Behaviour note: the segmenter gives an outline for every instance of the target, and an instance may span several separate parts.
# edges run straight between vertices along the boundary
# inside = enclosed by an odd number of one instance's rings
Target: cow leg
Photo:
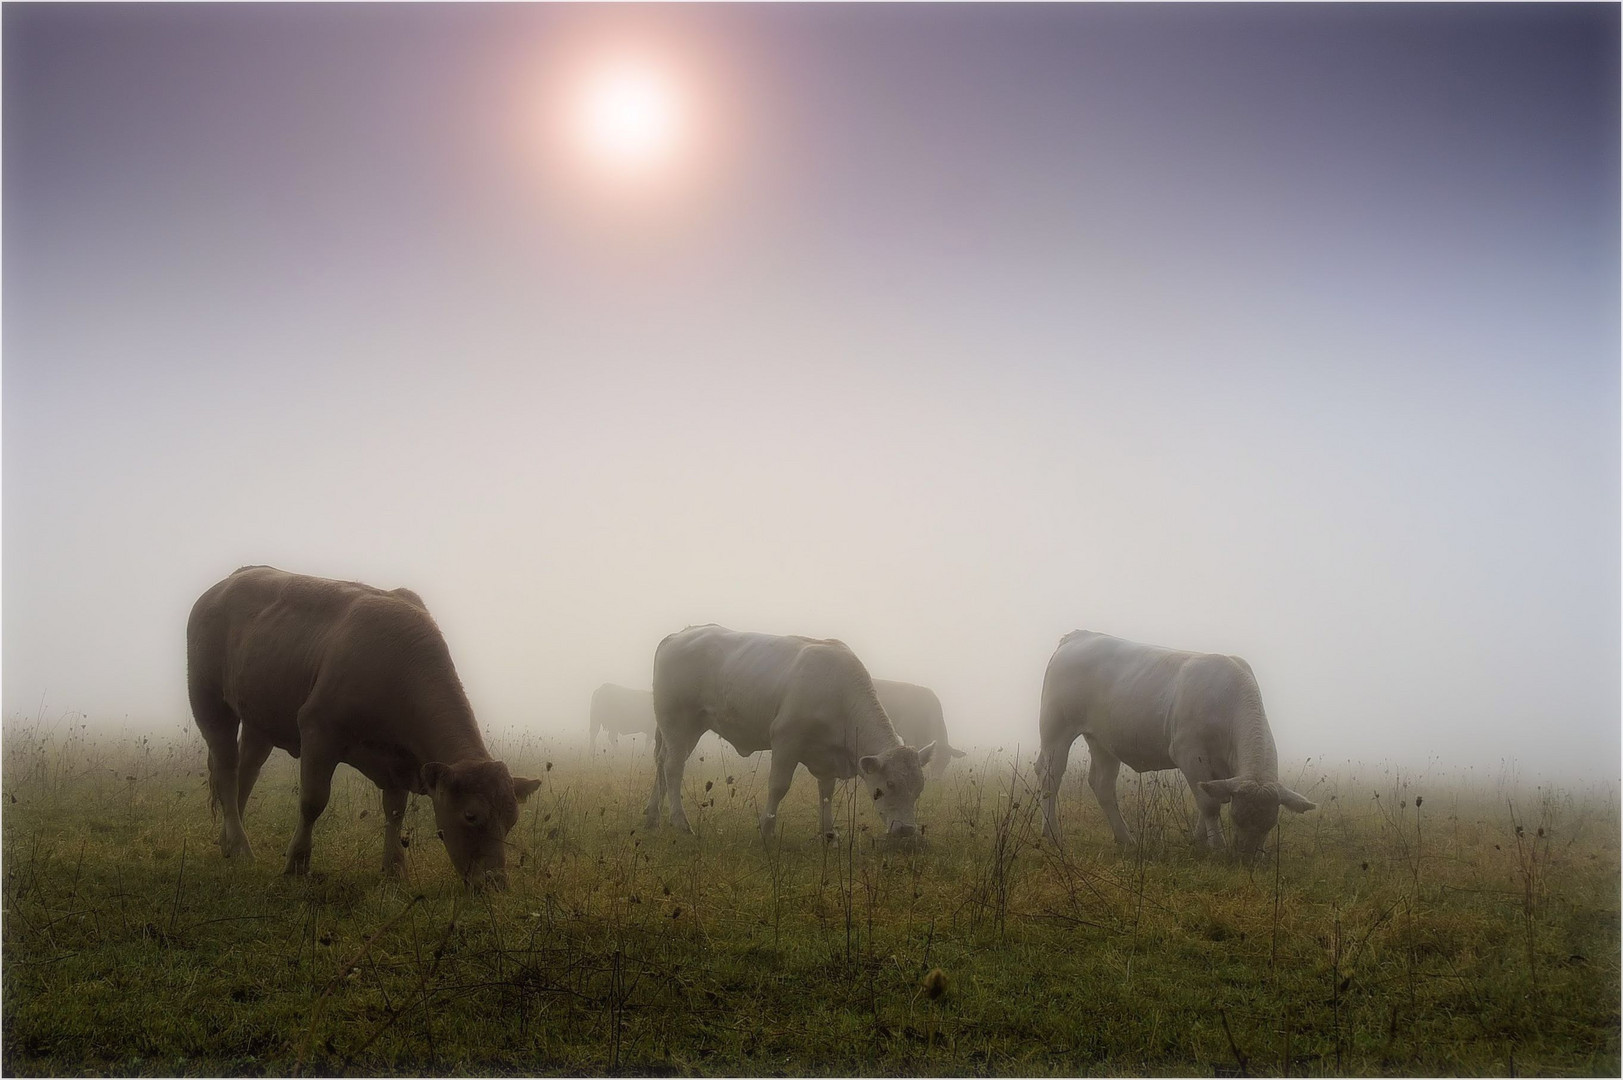
[[[314,824],[324,810],[329,800],[332,776],[337,764],[337,757],[325,747],[306,737],[303,742],[300,764],[300,787],[299,800],[301,819],[288,848],[284,875],[300,875],[308,873]]]
[[[664,759],[655,766],[663,773],[663,786],[669,802],[671,825],[678,830],[691,833],[692,829],[686,817],[682,802],[681,786],[687,760],[697,743],[702,731],[678,730],[664,732]]]
[[[1088,746],[1090,755],[1089,784],[1109,823],[1118,844],[1131,846],[1133,839],[1119,810],[1117,801],[1116,782],[1120,764],[1119,760],[1101,750],[1090,739]]]
[[[274,747],[269,738],[244,724],[240,735],[237,794],[239,821],[245,814],[246,805],[264,764]]]
[[[1192,843],[1199,847],[1204,841],[1206,846],[1214,850],[1221,850],[1226,846],[1221,821],[1221,803],[1202,792],[1198,785],[1199,781],[1185,774],[1194,796],[1197,808],[1197,821],[1193,831]]]
[[[240,855],[252,859],[252,851],[241,820],[241,801],[238,794],[239,751],[238,746],[239,719],[223,699],[200,688],[192,687],[191,702],[195,720],[208,748],[211,802],[219,807],[223,821],[218,843],[224,858]]]
[[[665,793],[664,764],[666,753],[666,742],[662,728],[657,728],[654,737],[654,775],[652,793],[645,811],[645,828],[649,830],[657,829],[660,823]]]
[[[593,718],[590,722],[589,729],[589,752],[595,754],[596,742],[601,726],[597,719]]]
[[[1037,762],[1038,779],[1042,790],[1043,831],[1045,835],[1056,843],[1061,842],[1057,814],[1057,798],[1063,777],[1067,769],[1071,740],[1064,739],[1051,742],[1045,740]]]
[[[776,753],[772,754],[767,789],[767,802],[760,824],[763,840],[769,840],[774,836],[778,808],[788,791],[799,763],[788,752]]]
[[[409,793],[403,788],[384,788],[381,793],[385,826],[383,872],[384,876],[399,876],[404,870],[404,855],[401,843],[401,830]]]
[[[828,839],[837,839],[837,833],[834,824],[832,802],[837,783],[837,777],[818,777],[819,789],[820,827],[821,835]]]
[[[935,751],[927,769],[929,777],[936,780],[943,779],[952,755],[944,723],[939,720],[934,725],[933,738],[927,741],[935,743]]]

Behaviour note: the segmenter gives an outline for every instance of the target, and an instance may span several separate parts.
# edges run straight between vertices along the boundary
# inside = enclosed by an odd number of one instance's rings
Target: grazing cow
[[[617,746],[620,735],[641,734],[652,736],[656,730],[652,692],[636,690],[610,683],[599,685],[592,695],[590,714],[589,747],[594,750],[599,731],[605,731]]]
[[[732,631],[716,625],[690,627],[663,639],[655,653],[653,690],[656,719],[654,787],[645,818],[649,829],[659,825],[663,799],[669,794],[671,825],[690,832],[681,801],[681,783],[686,760],[704,731],[715,731],[742,755],[771,750],[767,802],[760,826],[764,839],[774,836],[777,811],[798,765],[803,764],[819,781],[821,831],[833,835],[832,799],[837,780],[859,776],[892,837],[916,835],[915,809],[934,746],[908,747],[893,729],[864,666],[843,642]]]
[[[909,745],[935,744],[935,748],[929,773],[932,778],[939,779],[944,776],[950,759],[966,756],[963,751],[950,746],[940,701],[934,691],[911,683],[874,679],[873,684],[881,704],[897,733]]]
[[[327,804],[333,772],[340,761],[352,765],[381,788],[385,822],[384,873],[397,873],[403,864],[400,830],[409,791],[430,795],[439,832],[456,869],[468,883],[505,885],[504,837],[517,821],[519,804],[538,788],[541,781],[515,777],[488,753],[439,629],[416,593],[298,575],[261,565],[241,568],[205,592],[192,608],[187,629],[188,687],[194,719],[209,748],[211,800],[224,812],[219,844],[225,856],[252,855],[241,817],[263,763],[276,746],[300,760],[300,822],[287,852],[285,874],[308,871],[313,826]]]
[[[1217,848],[1225,846],[1219,808],[1231,802],[1237,852],[1246,860],[1255,856],[1274,826],[1281,806],[1299,813],[1315,809],[1315,804],[1279,783],[1276,751],[1252,669],[1242,658],[1142,645],[1100,633],[1079,630],[1064,636],[1048,664],[1043,687],[1040,720],[1041,747],[1037,772],[1043,788],[1044,832],[1058,842],[1056,798],[1071,746],[1079,734],[1090,752],[1089,783],[1119,843],[1133,843],[1116,801],[1116,777],[1122,762],[1139,772],[1179,768],[1193,791],[1199,814],[1192,840]]]

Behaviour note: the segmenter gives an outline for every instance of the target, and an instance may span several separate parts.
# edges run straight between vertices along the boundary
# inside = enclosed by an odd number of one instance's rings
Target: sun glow
[[[608,172],[627,177],[643,175],[669,163],[679,150],[684,132],[684,109],[677,90],[663,74],[652,67],[623,63],[597,71],[586,80],[578,102],[575,127],[580,141],[595,163]]]
[[[596,25],[552,38],[544,50],[524,54],[523,68],[515,68],[513,110],[501,127],[518,169],[513,175],[515,196],[560,227],[591,237],[593,242],[653,248],[731,205],[729,195],[737,190],[747,110],[724,58],[703,41],[689,35],[657,32],[658,28]]]

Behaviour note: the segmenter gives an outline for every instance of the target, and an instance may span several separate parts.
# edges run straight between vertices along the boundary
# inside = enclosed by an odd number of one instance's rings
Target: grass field
[[[1062,793],[1066,851],[1041,841],[1028,772],[1007,753],[971,754],[920,800],[928,841],[920,851],[886,850],[874,841],[877,817],[842,791],[838,842],[816,840],[815,784],[802,772],[780,818],[781,844],[767,849],[755,831],[766,771],[707,741],[687,774],[692,837],[640,828],[651,765],[645,751],[603,753],[511,737],[492,746],[520,772],[545,778],[510,837],[513,888],[502,895],[462,893],[421,798],[408,813],[409,879],[382,881],[379,797],[359,775],[341,768],[306,881],[280,877],[281,854],[296,819],[294,763],[275,754],[250,804],[246,823],[258,861],[226,864],[215,847],[200,738],[99,740],[70,718],[52,728],[13,723],[4,734],[4,1069],[7,1074],[1096,1074],[1619,1074],[1619,801],[1615,785],[1582,790],[1523,787],[1507,778],[1305,766],[1284,776],[1321,809],[1283,822],[1275,853],[1250,870],[1191,852],[1185,839],[1191,804],[1172,774],[1122,778],[1124,812],[1144,842],[1119,853],[1074,767]]]

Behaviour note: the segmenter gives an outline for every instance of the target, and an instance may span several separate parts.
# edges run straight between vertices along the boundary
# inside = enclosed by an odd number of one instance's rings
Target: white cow
[[[1141,644],[1081,629],[1064,636],[1048,664],[1043,687],[1040,720],[1041,747],[1037,771],[1043,787],[1044,833],[1059,841],[1056,798],[1071,746],[1080,734],[1090,753],[1089,783],[1119,843],[1133,843],[1116,801],[1116,778],[1122,762],[1139,772],[1179,768],[1192,788],[1199,813],[1192,840],[1217,848],[1225,846],[1219,808],[1231,801],[1237,851],[1244,858],[1253,858],[1274,826],[1281,806],[1299,813],[1314,810],[1315,804],[1279,783],[1276,751],[1251,666],[1238,657],[1188,652]]]
[[[742,755],[771,750],[767,803],[761,822],[763,838],[774,835],[777,810],[801,763],[819,780],[821,830],[833,834],[832,797],[838,780],[859,776],[892,837],[916,834],[915,809],[934,744],[917,749],[902,744],[880,704],[867,670],[847,646],[839,641],[736,632],[713,624],[688,628],[665,638],[655,652],[653,687],[656,720],[654,786],[645,816],[648,828],[658,827],[664,798],[669,795],[671,825],[690,832],[681,801],[681,782],[687,758],[705,730],[715,731]]]
[[[617,746],[620,735],[641,734],[652,736],[656,729],[651,691],[633,689],[610,683],[599,685],[592,695],[589,725],[589,747],[594,750],[599,731],[605,731]]]

